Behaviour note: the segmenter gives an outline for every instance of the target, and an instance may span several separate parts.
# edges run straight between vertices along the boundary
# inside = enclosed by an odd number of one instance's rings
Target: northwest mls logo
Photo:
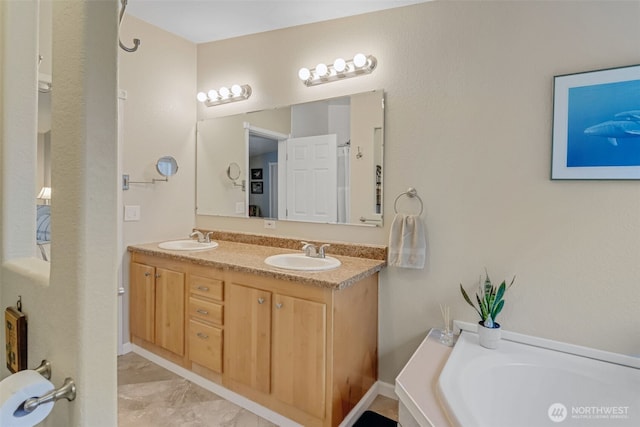
[[[548,412],[548,416],[550,420],[556,423],[561,422],[565,420],[568,414],[567,408],[563,404],[559,403],[554,403],[549,407]]]

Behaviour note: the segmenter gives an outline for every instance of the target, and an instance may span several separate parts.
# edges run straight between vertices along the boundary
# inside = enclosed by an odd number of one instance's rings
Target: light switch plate
[[[125,205],[124,208],[124,221],[139,221],[140,219],[140,206],[138,205]]]
[[[235,213],[241,214],[245,212],[244,206],[244,202],[236,202],[235,207]]]

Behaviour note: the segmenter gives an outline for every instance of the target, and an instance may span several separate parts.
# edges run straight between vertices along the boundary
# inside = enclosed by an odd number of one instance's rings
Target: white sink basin
[[[284,254],[274,255],[266,258],[264,262],[268,265],[283,269],[301,271],[321,271],[334,269],[340,266],[341,262],[337,259],[332,257],[319,258],[309,257],[302,253],[293,253],[291,254]]]
[[[158,247],[162,249],[172,250],[187,251],[200,251],[212,249],[218,246],[218,243],[214,242],[208,242],[210,243],[203,242],[201,243],[195,240],[187,239],[189,240],[182,240],[168,241],[158,244]]]

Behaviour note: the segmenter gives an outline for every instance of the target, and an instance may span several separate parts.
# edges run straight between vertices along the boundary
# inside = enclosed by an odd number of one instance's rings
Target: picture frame
[[[263,169],[261,168],[252,168],[251,171],[251,180],[262,180],[263,178]]]
[[[254,194],[263,194],[263,182],[261,181],[254,181],[256,182],[251,182],[251,193]]]
[[[552,154],[551,180],[633,180],[640,179],[640,65],[629,66],[556,76],[554,78]]]

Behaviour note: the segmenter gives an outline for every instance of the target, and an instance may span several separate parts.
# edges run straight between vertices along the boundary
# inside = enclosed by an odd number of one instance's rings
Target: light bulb
[[[318,76],[321,77],[326,76],[328,71],[327,65],[323,63],[318,63],[315,69]]]
[[[333,67],[334,68],[336,72],[341,73],[346,70],[346,62],[345,60],[341,58],[337,58],[334,62]]]
[[[354,56],[353,61],[354,65],[358,68],[360,68],[364,66],[366,64],[367,60],[366,56],[364,54],[360,53],[359,53]]]
[[[239,96],[243,93],[243,89],[240,85],[236,84],[235,84],[231,86],[231,91],[234,96]]]
[[[209,90],[207,95],[210,100],[216,100],[218,97],[218,93],[216,90],[212,89],[213,90]]]
[[[205,102],[207,98],[207,94],[206,94],[203,92],[198,92],[197,96],[197,100],[200,102]]]
[[[310,70],[308,68],[302,67],[298,72],[298,76],[301,80],[305,81],[308,80],[311,76]]]
[[[225,87],[221,87],[219,90],[220,97],[221,96],[224,100],[224,98],[228,98],[230,94],[230,92],[229,88]]]

